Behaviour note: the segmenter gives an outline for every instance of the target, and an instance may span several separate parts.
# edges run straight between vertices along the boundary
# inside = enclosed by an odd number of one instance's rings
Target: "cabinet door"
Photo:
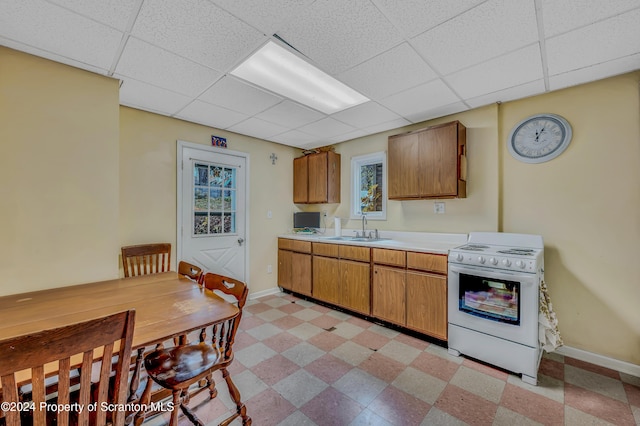
[[[294,171],[293,194],[293,199],[294,203],[308,203],[308,179],[309,175],[308,164],[308,156],[294,158]]]
[[[297,253],[292,253],[291,268],[291,283],[293,291],[310,296],[312,293],[311,254]]]
[[[324,203],[328,202],[328,178],[327,180],[328,173],[327,152],[308,155],[308,203]]]
[[[313,297],[323,301],[335,304],[340,304],[340,286],[339,263],[338,259],[319,256],[313,256]]]
[[[340,260],[340,285],[342,292],[341,306],[368,315],[370,314],[370,264],[368,263]]]
[[[405,270],[374,265],[373,283],[372,290],[372,315],[379,318],[404,326],[406,319],[406,300],[405,295],[406,285],[405,280],[406,274]]]
[[[278,285],[287,290],[292,290],[291,277],[292,256],[293,252],[279,249],[278,252]]]
[[[407,272],[407,312],[406,325],[408,327],[443,340],[447,340],[447,290],[446,277],[431,274],[414,272]]]
[[[417,133],[406,134],[391,136],[388,141],[388,199],[417,198],[420,196],[420,183],[418,171],[423,167],[419,162],[420,134]]]
[[[419,141],[420,147],[419,154],[420,194],[424,197],[457,196],[458,174],[458,166],[457,122],[448,125],[431,128],[419,133]]]

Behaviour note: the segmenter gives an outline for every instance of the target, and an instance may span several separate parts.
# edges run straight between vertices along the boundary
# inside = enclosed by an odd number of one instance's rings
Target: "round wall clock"
[[[548,161],[560,155],[568,146],[571,140],[572,134],[572,130],[570,125],[567,120],[558,115],[552,114],[537,114],[524,119],[514,126],[510,133],[507,143],[510,154],[515,158],[526,163],[539,163]]]

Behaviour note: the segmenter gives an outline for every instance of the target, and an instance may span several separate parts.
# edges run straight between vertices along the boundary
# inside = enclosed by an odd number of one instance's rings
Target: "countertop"
[[[334,244],[351,245],[371,247],[424,252],[439,254],[448,254],[450,249],[457,247],[466,243],[468,238],[467,234],[437,233],[413,232],[387,231],[379,231],[379,236],[383,240],[368,241],[332,240],[332,238],[337,236],[330,231],[325,234],[316,234],[296,233],[284,234],[277,236],[280,238],[286,238],[307,241]],[[356,229],[343,229],[341,236],[354,236]]]

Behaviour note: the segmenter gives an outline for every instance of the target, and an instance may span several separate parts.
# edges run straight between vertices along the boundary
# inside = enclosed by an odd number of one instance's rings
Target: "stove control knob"
[[[478,258],[478,262],[481,264],[484,264],[486,260],[485,259],[483,256],[479,256]]]
[[[458,261],[462,261],[464,257],[462,254],[458,253],[457,252],[455,259]]]
[[[522,269],[524,269],[525,265],[525,262],[521,260],[519,260],[516,262],[516,266]]]
[[[489,259],[489,261],[492,265],[496,265],[498,264],[498,260],[495,258],[493,257]]]
[[[503,259],[502,262],[503,265],[508,267],[511,266],[511,261],[508,259]]]

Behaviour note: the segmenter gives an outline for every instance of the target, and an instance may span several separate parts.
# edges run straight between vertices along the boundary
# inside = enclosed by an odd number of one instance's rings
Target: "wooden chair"
[[[180,261],[178,267],[178,274],[189,278],[199,284],[202,284],[203,272],[201,268],[199,267],[184,261]]]
[[[124,273],[124,277],[137,276],[169,271],[170,269],[171,243],[156,243],[154,244],[147,244],[127,246],[121,248]]]
[[[187,418],[195,425],[204,425],[188,408],[190,386],[206,378],[211,400],[217,396],[217,392],[213,378],[213,372],[217,370],[221,371],[229,390],[230,395],[236,405],[236,413],[219,424],[225,426],[231,423],[235,419],[241,416],[243,425],[251,425],[252,421],[246,412],[246,407],[241,401],[240,393],[231,378],[227,369],[234,357],[233,344],[249,290],[243,282],[227,277],[207,272],[202,280],[206,291],[212,291],[216,290],[234,297],[240,312],[235,317],[213,325],[211,329],[211,336],[207,339],[206,330],[202,330],[199,343],[189,344],[167,349],[159,349],[145,356],[145,367],[150,377],[161,386],[172,391],[174,407],[171,417],[170,426],[178,426],[178,414],[177,407],[179,406]]]
[[[23,424],[45,425],[53,423],[58,425],[89,424],[101,426],[107,424],[124,425],[126,412],[122,411],[108,411],[99,409],[103,403],[126,404],[129,364],[134,326],[135,311],[131,310],[83,322],[0,341],[0,376],[2,387],[1,402],[10,404],[25,403],[18,389],[25,379],[32,385],[31,400],[35,407],[22,415],[18,410],[4,411],[6,426],[16,426]],[[55,400],[47,399],[45,384],[45,364],[57,362],[57,393]],[[72,412],[64,411],[55,412],[39,408],[46,402],[68,407],[76,402],[85,409]],[[71,371],[80,368],[79,390],[75,384],[72,390]],[[99,381],[92,383],[92,367],[99,365]],[[20,377],[17,373],[27,369],[31,370],[30,378]],[[91,412],[86,408],[92,403],[97,404],[98,410]],[[114,349],[117,348],[117,361],[112,365]]]

